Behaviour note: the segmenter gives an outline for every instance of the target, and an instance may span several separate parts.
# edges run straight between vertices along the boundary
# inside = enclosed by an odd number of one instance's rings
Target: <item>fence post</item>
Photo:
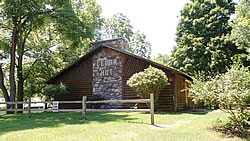
[[[82,119],[83,121],[86,120],[86,102],[87,96],[83,96],[82,99]]]
[[[30,119],[31,118],[30,113],[31,115],[31,98],[29,98],[28,101],[28,117],[26,118]]]
[[[152,94],[150,94],[150,106],[151,120],[151,125],[154,125],[154,95]]]

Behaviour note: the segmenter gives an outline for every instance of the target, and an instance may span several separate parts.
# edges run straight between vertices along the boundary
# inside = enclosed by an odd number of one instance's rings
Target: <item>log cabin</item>
[[[107,100],[138,99],[138,97],[133,89],[126,84],[127,80],[134,74],[143,71],[151,65],[165,72],[169,80],[170,85],[163,88],[159,96],[158,111],[178,111],[184,109],[190,108],[193,106],[193,102],[188,97],[188,90],[183,91],[187,84],[186,80],[192,81],[191,77],[181,72],[169,67],[165,66],[144,58],[138,56],[128,52],[127,41],[121,37],[116,39],[106,40],[92,43],[93,49],[78,60],[55,75],[45,82],[48,84],[57,84],[62,83],[70,87],[71,91],[70,93],[65,95],[54,97],[55,100],[60,101],[60,100],[67,101],[77,101],[82,99],[82,96],[87,96],[87,100]],[[140,104],[136,105],[132,103],[121,104],[117,103],[112,103],[108,104],[103,104],[89,105],[88,108],[128,108],[145,108],[147,104]],[[81,108],[81,104],[61,104],[59,108]]]

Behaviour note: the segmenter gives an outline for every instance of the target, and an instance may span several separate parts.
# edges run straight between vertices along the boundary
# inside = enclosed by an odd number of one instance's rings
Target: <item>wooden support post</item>
[[[151,125],[154,125],[154,95],[152,94],[150,94],[150,106],[151,120]]]
[[[29,98],[28,101],[28,117],[26,118],[30,119],[31,118],[30,113],[31,115],[31,98]]]
[[[185,82],[185,91],[186,105],[186,109],[190,108],[188,106],[188,84],[189,83]]]
[[[82,119],[83,121],[86,120],[86,102],[87,96],[83,96],[82,99]]]

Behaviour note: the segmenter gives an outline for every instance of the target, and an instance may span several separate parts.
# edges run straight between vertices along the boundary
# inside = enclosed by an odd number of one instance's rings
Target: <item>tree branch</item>
[[[25,81],[27,78],[30,74],[30,72],[33,67],[36,63],[38,61],[39,57],[37,58],[36,59],[32,64],[30,68],[27,70],[29,70],[23,78]]]

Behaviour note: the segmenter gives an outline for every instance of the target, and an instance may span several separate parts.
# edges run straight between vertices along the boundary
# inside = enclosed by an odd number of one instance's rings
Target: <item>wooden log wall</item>
[[[68,80],[73,81],[82,80],[86,81],[90,80],[92,81],[93,74],[92,73],[92,59],[91,57],[86,59],[85,60],[80,62],[81,63],[76,64],[68,70],[67,69],[64,73],[60,74],[63,76],[58,76],[57,79],[54,80],[56,84],[60,83],[61,82],[70,81]]]
[[[140,99],[140,97],[138,97],[133,89],[127,85],[127,82],[128,78],[123,78],[123,99],[126,100],[136,99]],[[122,104],[122,107],[125,109],[135,108],[136,103],[135,105],[135,103],[126,103]],[[148,108],[146,104],[144,103],[140,103],[136,105],[138,106],[137,107],[140,109],[144,109]]]
[[[79,80],[77,81],[66,81],[62,82],[65,83],[71,90],[72,91],[68,94],[63,95],[61,96],[55,97],[55,102],[56,100],[61,101],[74,101],[81,100],[82,98],[82,96],[88,96],[88,98],[91,98],[92,94],[92,81],[83,81]],[[60,107],[58,107],[62,109],[73,108],[81,108],[81,104],[77,104],[73,103],[71,104],[60,104]]]
[[[148,68],[150,64],[149,63],[138,59],[133,57],[124,55],[123,58],[124,62],[123,69],[123,99],[136,99],[140,98],[138,97],[133,89],[127,85],[127,80],[135,73],[137,73],[141,71],[144,71],[144,69]],[[163,111],[174,111],[174,103],[173,99],[174,93],[174,86],[173,84],[164,88],[161,92],[159,96],[159,105],[158,110]],[[159,68],[159,69],[163,70],[168,77],[174,77],[174,74],[165,69]],[[125,103],[127,104],[123,104],[123,108],[132,108],[136,105],[135,104],[127,103],[129,104]],[[137,104],[138,108],[148,108],[146,104]],[[158,68],[157,66],[151,65],[154,67]]]
[[[71,69],[64,72],[62,76],[56,78],[59,78],[55,80],[56,84],[58,84],[61,82],[67,85],[71,90],[72,91],[68,94],[61,96],[55,97],[55,100],[62,101],[60,100],[66,101],[81,100],[82,98],[82,96],[88,96],[88,98],[91,98],[92,94],[92,60],[93,59],[89,58],[85,60],[80,62],[79,64],[75,64]],[[81,108],[81,104],[60,104],[60,108],[62,109],[73,108]]]
[[[176,110],[180,110],[188,108],[186,106],[186,98],[184,89],[185,87],[185,79],[182,77],[178,75],[175,76],[175,81],[176,97]]]
[[[159,105],[158,110],[161,111],[174,111],[174,107],[173,94],[173,90],[172,86],[166,86],[161,92],[159,96]]]

